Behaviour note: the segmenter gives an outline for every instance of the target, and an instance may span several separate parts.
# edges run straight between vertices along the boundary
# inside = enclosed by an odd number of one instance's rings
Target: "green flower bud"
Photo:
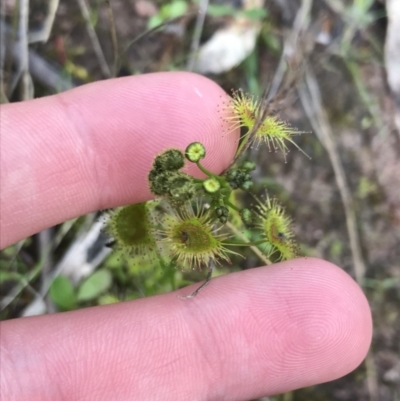
[[[245,175],[248,174],[241,170],[238,170],[236,176],[234,180],[238,183],[239,183],[243,181],[244,181]]]
[[[153,164],[154,168],[157,172],[170,171],[175,171],[180,169],[184,167],[185,159],[183,153],[178,149],[168,149],[161,154],[156,157]]]
[[[221,186],[219,181],[213,178],[209,178],[203,182],[203,186],[206,192],[210,193],[214,193],[218,191],[219,190]]]
[[[198,162],[206,156],[206,150],[204,146],[204,145],[199,142],[194,142],[190,144],[189,144],[185,151],[185,155],[188,160],[194,163]]]
[[[224,216],[220,216],[219,219],[219,221],[223,224],[224,224],[228,221],[228,217]]]
[[[228,171],[227,175],[226,175],[228,180],[234,180],[236,177],[238,173],[238,171],[236,169],[232,169]]]
[[[148,177],[150,191],[155,195],[157,196],[161,196],[166,194],[168,190],[168,183],[169,173],[167,172],[162,172],[158,173],[155,169],[152,169],[149,174]]]
[[[247,224],[251,223],[252,219],[252,215],[250,210],[246,208],[245,208],[240,211],[240,215],[244,223]]]
[[[245,191],[249,190],[253,185],[253,181],[246,181],[241,184],[240,188]]]
[[[243,170],[248,172],[253,171],[256,169],[256,165],[255,163],[250,161],[247,161],[243,163],[242,168]]]
[[[228,217],[229,215],[229,210],[228,208],[224,206],[219,206],[221,207],[217,207],[215,210],[217,217],[220,218],[222,216]]]
[[[178,172],[173,172],[175,173],[170,173],[167,184],[169,189],[168,190],[168,197],[171,202],[176,205],[180,205],[193,198],[196,192],[195,185],[191,177],[184,173]]]

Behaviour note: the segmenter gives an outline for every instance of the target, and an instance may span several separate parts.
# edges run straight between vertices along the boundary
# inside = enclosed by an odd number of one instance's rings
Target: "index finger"
[[[218,85],[204,77],[192,73],[176,72],[151,74],[103,81],[87,85],[58,95],[22,103],[3,105],[1,111],[1,129],[2,135],[1,158],[1,205],[2,213],[0,246],[4,247],[41,230],[71,218],[93,211],[146,200],[151,197],[147,183],[147,176],[155,155],[169,147],[185,148],[190,142],[199,141],[205,145],[208,154],[203,164],[217,173],[227,167],[235,152],[238,135],[237,131],[225,136],[226,124],[222,119],[218,107],[226,94]]]

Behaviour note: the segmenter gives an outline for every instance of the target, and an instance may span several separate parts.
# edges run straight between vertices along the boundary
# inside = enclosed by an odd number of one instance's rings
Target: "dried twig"
[[[19,282],[11,289],[9,293],[1,298],[0,303],[0,311],[5,310],[8,306],[12,304],[25,288],[29,289],[32,293],[36,293],[32,286],[31,287],[30,282],[37,278],[40,273],[41,269],[41,264],[39,263],[32,269],[30,269],[28,273],[20,277]],[[14,256],[10,262],[10,268],[15,262],[17,256],[25,244],[26,238],[15,245],[15,252]]]
[[[43,85],[51,89],[55,92],[61,92],[72,88],[76,85],[70,80],[63,77],[61,67],[49,62],[39,55],[33,50],[29,48],[28,56],[29,71],[32,77]],[[19,65],[21,60],[20,43],[17,41],[5,47],[4,59],[8,58],[13,59],[16,64]],[[2,22],[0,25],[0,37],[8,43],[11,43],[12,37],[11,28]]]
[[[118,72],[117,70],[118,64],[118,53],[119,55],[118,44],[117,35],[114,16],[111,4],[111,0],[106,0],[106,3],[108,11],[108,15],[110,27],[110,33],[113,51],[113,56],[114,60],[113,65],[113,70],[112,75],[115,77]]]
[[[333,168],[336,180],[344,208],[347,228],[354,265],[355,276],[358,283],[362,286],[366,270],[361,251],[360,241],[357,229],[356,218],[353,201],[346,178],[345,172],[336,148],[336,145],[333,136],[332,130],[322,106],[321,96],[319,87],[313,72],[312,66],[308,64],[305,74],[305,83],[299,87],[299,94],[304,109],[317,136],[327,151]]]
[[[84,225],[62,258],[44,278],[40,291],[32,302],[22,311],[22,316],[30,316],[48,312],[46,304],[44,301],[54,279],[60,275],[68,277],[75,285],[82,281],[85,277],[91,274],[100,263],[102,263],[112,250],[104,246],[104,241],[100,239],[103,223],[99,221],[94,221],[96,215],[92,213],[86,216]],[[57,245],[74,224],[76,220],[72,220],[64,223],[60,232],[52,239],[51,250]],[[96,253],[89,258],[90,251],[97,243],[100,244]]]
[[[335,178],[338,186],[345,212],[347,229],[350,241],[350,245],[354,266],[355,277],[360,286],[363,286],[365,275],[365,264],[362,256],[359,237],[357,229],[356,218],[353,202],[343,167],[334,142],[332,130],[322,107],[322,102],[319,87],[315,77],[311,66],[309,64],[305,76],[305,83],[299,89],[299,93],[302,104],[316,134],[327,151],[335,174]],[[367,372],[366,377],[367,386],[370,400],[374,401],[378,400],[378,388],[376,372],[372,351],[370,351],[366,357],[365,364]]]
[[[45,287],[52,270],[53,266],[52,238],[53,234],[53,230],[51,228],[44,230],[38,234],[39,245],[39,252],[42,265],[41,274],[41,292]],[[56,310],[55,306],[50,297],[45,297],[46,311],[49,313],[54,313]]]
[[[190,56],[187,67],[187,71],[193,71],[196,62],[201,36],[203,30],[205,18],[207,11],[209,0],[201,0],[198,15],[196,20],[196,24],[192,40],[190,52]]]
[[[288,61],[295,61],[298,50],[298,43],[302,33],[308,28],[312,4],[313,0],[303,0],[294,20],[290,34],[285,41],[283,51],[277,68],[273,77],[269,92],[268,99],[266,100],[271,100],[277,93],[281,85],[287,66]],[[292,68],[296,68],[298,66],[292,66]]]
[[[80,8],[83,17],[84,17],[86,24],[86,28],[88,33],[101,70],[103,75],[107,78],[110,78],[112,75],[106,60],[100,44],[99,40],[90,20],[90,15],[88,7],[85,0],[76,0]]]
[[[43,42],[47,42],[49,38],[53,25],[55,17],[59,4],[59,0],[49,0],[47,7],[47,13],[46,17],[42,26],[39,30],[29,33],[29,43]]]
[[[4,2],[0,2],[0,104],[9,102],[8,101],[5,91],[4,78],[5,80],[4,71],[5,59],[6,53],[5,49],[6,43],[5,36],[2,32],[2,28],[5,23],[5,9],[6,5],[4,0]]]
[[[400,5],[399,1],[391,0],[387,0],[386,5],[388,11],[387,13],[389,22],[387,32],[385,46],[385,60],[388,82],[394,99],[395,109],[395,114],[394,119],[397,129],[399,137],[400,135],[400,67],[399,69],[400,61]]]
[[[16,71],[10,86],[9,95],[10,97],[19,82],[21,82],[21,100],[33,99],[33,86],[31,77],[29,73],[28,43],[28,28],[29,6],[29,0],[20,0],[19,5],[19,19],[18,36],[19,40],[18,45],[18,52],[20,56],[17,72]]]

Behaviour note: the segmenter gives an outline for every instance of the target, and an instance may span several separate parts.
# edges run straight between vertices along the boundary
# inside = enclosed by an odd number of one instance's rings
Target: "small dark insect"
[[[181,234],[182,242],[187,245],[187,243],[189,240],[189,236],[187,232],[185,231],[181,231]]]
[[[107,241],[104,245],[109,248],[113,248],[116,243],[116,240],[115,239],[111,239]]]
[[[285,240],[286,239],[286,235],[284,233],[280,232],[278,232],[277,235],[278,238],[282,240]]]

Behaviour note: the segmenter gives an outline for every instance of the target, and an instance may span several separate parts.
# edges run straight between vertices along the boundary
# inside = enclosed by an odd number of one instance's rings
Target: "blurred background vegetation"
[[[293,219],[303,254],[324,258],[343,267],[363,288],[369,300],[374,320],[373,344],[365,362],[351,374],[333,382],[267,398],[278,401],[344,400],[400,401],[400,26],[400,2],[396,0],[234,0],[127,0],[25,1],[1,0],[1,102],[22,100],[53,94],[82,84],[112,77],[162,71],[191,70],[208,76],[228,91],[239,88],[259,96],[267,86],[273,91],[283,83],[287,68],[300,70],[296,84],[276,109],[281,116],[299,129],[313,132],[295,139],[312,158],[311,162],[294,148],[284,164],[282,154],[269,153],[265,148],[250,150],[250,158],[259,164],[254,176],[260,193],[267,191],[280,199]],[[111,252],[104,245],[106,238],[102,232],[104,216],[95,213],[69,221],[26,239],[2,251],[0,262],[0,318],[5,319],[123,301],[170,291],[204,279],[204,273],[161,269],[149,261],[136,261]],[[248,250],[245,259],[236,259],[231,267],[217,269],[215,275],[262,265],[257,253]]]

